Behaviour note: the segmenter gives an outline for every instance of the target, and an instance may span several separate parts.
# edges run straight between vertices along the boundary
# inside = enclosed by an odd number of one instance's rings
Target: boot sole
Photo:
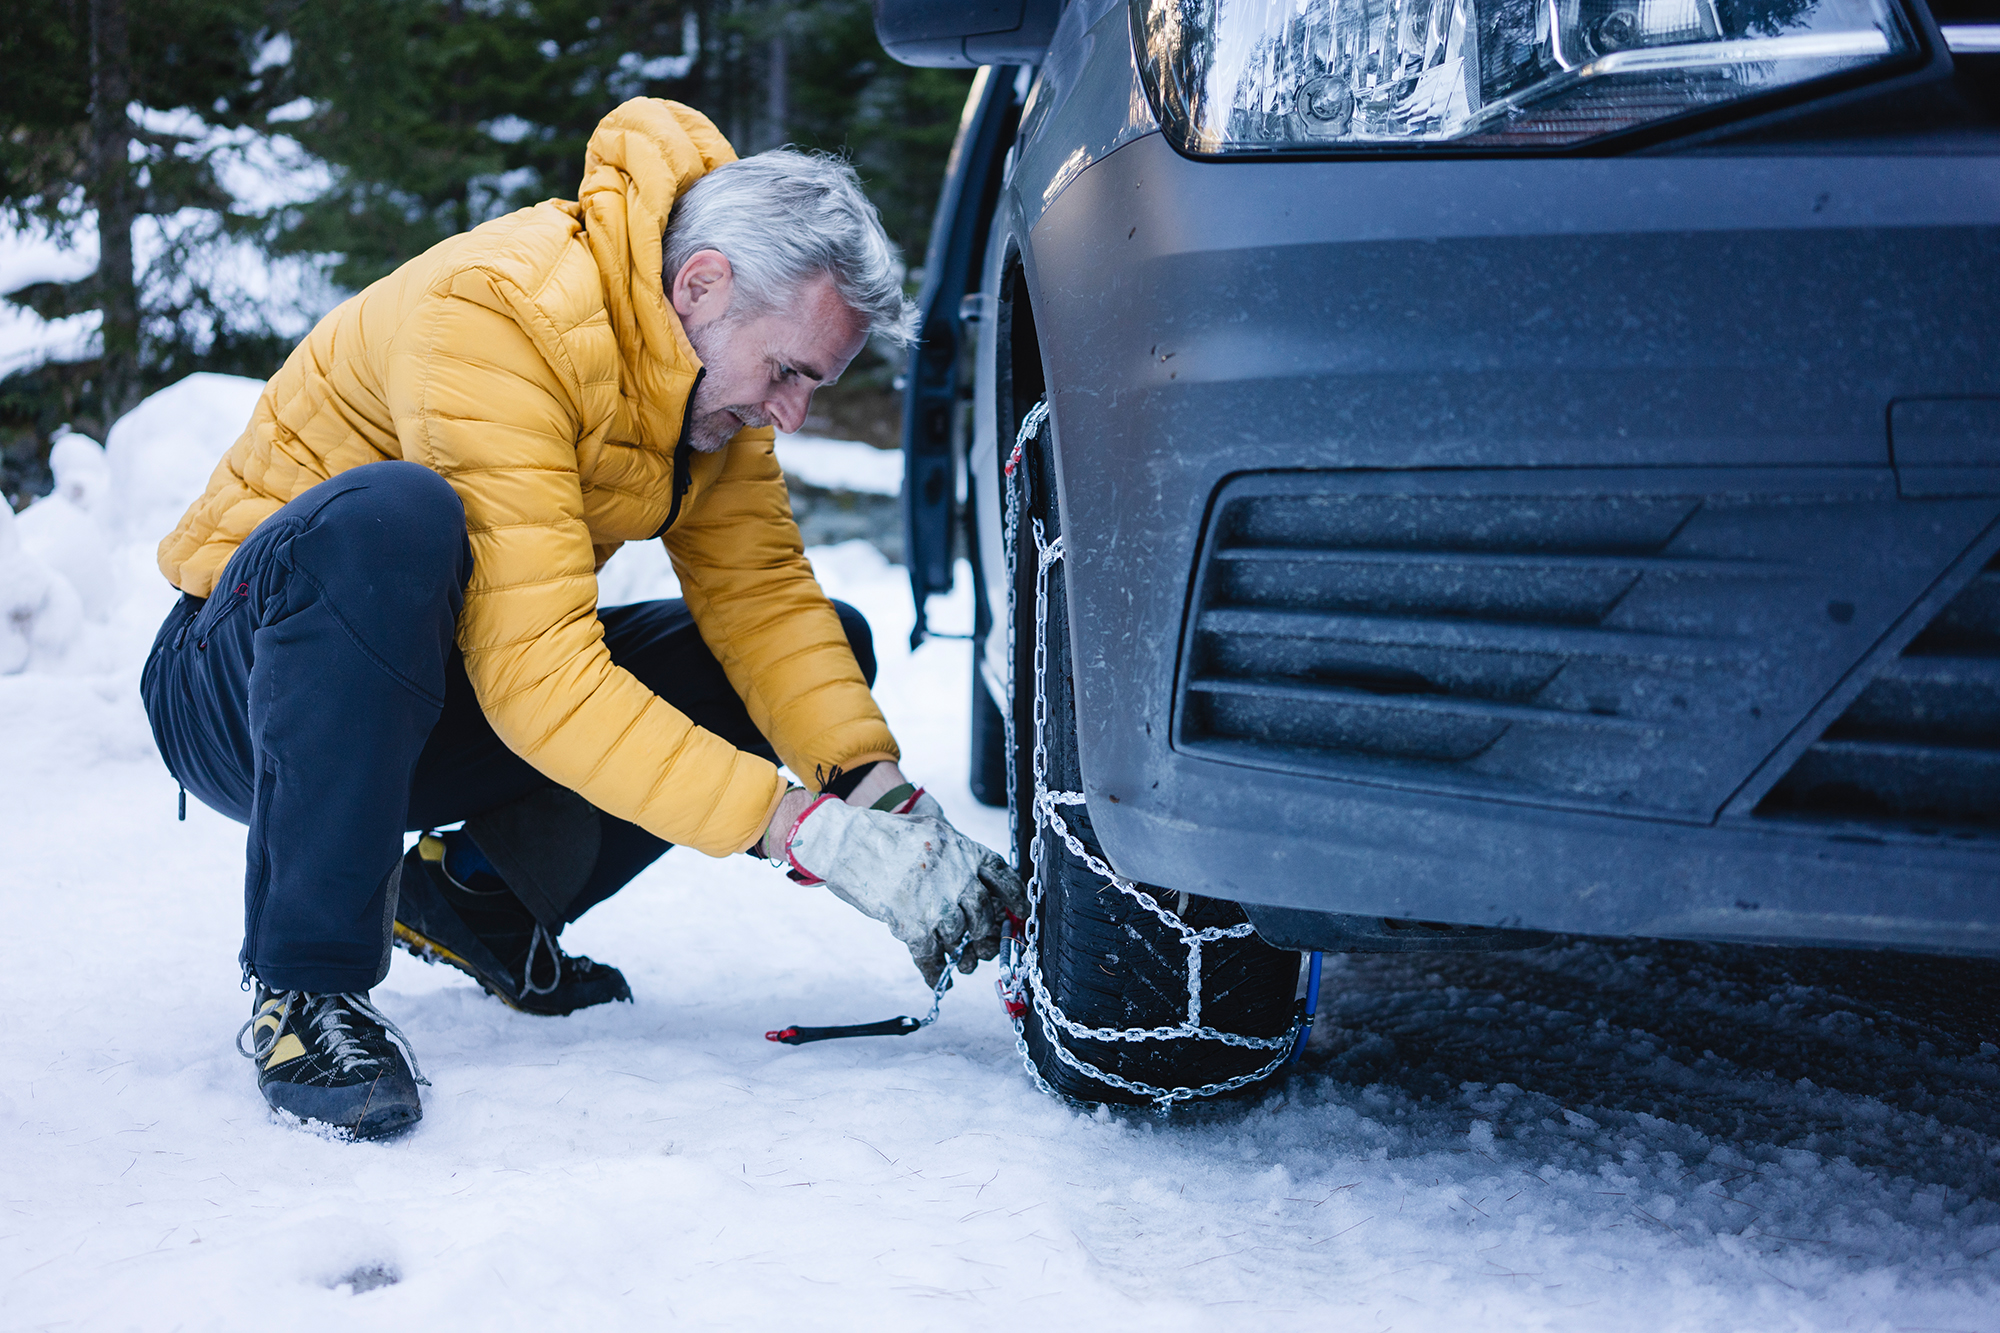
[[[397,945],[429,964],[443,963],[459,970],[475,981],[490,995],[515,1011],[538,1017],[565,1017],[577,1010],[620,1000],[630,1003],[630,993],[578,1005],[571,1009],[558,1011],[528,1007],[495,986],[461,955],[421,934],[398,920],[393,927],[393,937]]]
[[[459,970],[479,984],[485,992],[515,1011],[543,1016],[558,1016],[544,1014],[525,1008],[492,984],[463,957],[413,930],[401,921],[394,923],[393,933],[395,942],[413,955],[432,965],[442,962]]]
[[[368,1087],[364,1094],[351,1087],[335,1088],[275,1082],[260,1087],[269,1107],[303,1125],[360,1142],[395,1138],[415,1127],[422,1118],[421,1101],[413,1082],[399,1088],[385,1078]]]

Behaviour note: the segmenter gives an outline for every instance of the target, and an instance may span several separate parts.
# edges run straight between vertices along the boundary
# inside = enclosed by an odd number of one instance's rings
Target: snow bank
[[[223,454],[246,427],[264,382],[242,377],[203,373],[191,375],[148,398],[113,426],[106,444],[112,480],[114,522],[130,539],[158,541],[167,534],[202,491]]]
[[[117,585],[112,560],[113,534],[103,521],[111,512],[111,473],[104,449],[82,434],[68,433],[53,442],[50,464],[56,482],[52,493],[34,502],[19,515],[17,525],[24,550],[67,580],[77,594],[86,617],[101,622],[107,619],[116,597]]]
[[[77,635],[82,617],[81,601],[70,582],[24,546],[19,530],[20,522],[5,503],[0,501],[0,675],[11,674],[33,666],[52,667],[62,664]]]
[[[154,559],[157,545],[201,491],[222,454],[241,432],[263,387],[261,380],[197,373],[153,395],[113,426],[107,449],[74,432],[57,440],[50,454],[56,489],[18,514],[0,517],[0,638],[0,675],[24,671],[104,672],[127,660],[133,645],[149,644],[157,622],[175,594],[160,576]]]
[[[889,496],[899,495],[904,473],[904,460],[901,451],[878,449],[864,443],[828,439],[812,435],[778,435],[775,450],[783,470],[789,475],[809,485],[829,490],[843,490]]]
[[[565,945],[624,967],[637,1001],[552,1021],[508,1011],[456,973],[400,955],[375,998],[407,1031],[432,1082],[419,1130],[388,1145],[332,1143],[273,1123],[229,1040],[249,1011],[234,968],[242,902],[243,830],[192,802],[184,824],[134,694],[137,672],[164,604],[143,605],[130,569],[149,559],[156,517],[117,527],[114,565],[131,581],[99,632],[103,661],[0,677],[0,910],[17,945],[0,971],[0,1143],[9,1225],[0,1229],[0,1327],[335,1330],[761,1328],[909,1330],[1006,1325],[1217,1331],[1272,1326],[1567,1331],[2000,1329],[2000,1079],[1990,970],[1845,955],[1572,942],[1519,955],[1334,960],[1307,1067],[1245,1108],[1187,1122],[1074,1111],[1035,1093],[984,975],[961,980],[936,1026],[906,1038],[776,1047],[760,1034],[788,1022],[850,1022],[920,1011],[926,997],[903,950],[874,922],[744,856],[713,860],[677,849],[565,934]],[[1006,815],[976,805],[965,787],[969,645],[935,638],[912,654],[904,572],[855,542],[809,553],[826,587],[870,617],[882,666],[876,694],[906,750],[906,766],[975,837],[1005,847]],[[129,419],[107,462],[131,515],[170,510],[233,436],[252,385],[203,382]],[[655,542],[615,556],[599,586],[623,599],[672,590]],[[937,618],[962,629],[972,606],[964,568]],[[0,552],[22,554],[5,517]]]

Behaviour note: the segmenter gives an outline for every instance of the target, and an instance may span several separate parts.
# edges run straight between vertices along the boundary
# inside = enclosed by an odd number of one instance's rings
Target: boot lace
[[[551,934],[538,922],[534,927],[527,955],[523,963],[522,994],[548,994],[554,992],[561,983],[563,971],[562,965],[564,957]],[[548,954],[551,978],[546,986],[538,986],[534,980],[536,953],[543,950]]]
[[[302,1007],[306,1024],[316,1030],[316,1039],[336,1067],[343,1074],[381,1066],[384,1061],[369,1052],[349,1024],[350,1014],[359,1014],[376,1023],[409,1064],[415,1082],[428,1087],[410,1043],[398,1027],[374,1006],[364,993],[311,993],[291,991],[279,993],[278,1025],[251,1035],[251,1045],[245,1049],[244,1038],[264,1015],[263,1005],[239,1029],[236,1041],[239,1054],[261,1063],[276,1045],[294,1009]]]

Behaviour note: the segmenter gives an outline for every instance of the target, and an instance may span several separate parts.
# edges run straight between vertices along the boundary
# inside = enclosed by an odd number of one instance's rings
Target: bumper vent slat
[[[1407,646],[1442,650],[1536,654],[1695,664],[1741,657],[1745,647],[1727,642],[1580,627],[1564,622],[1562,606],[1547,606],[1542,624],[1474,618],[1316,613],[1293,610],[1214,609],[1203,612],[1197,626],[1203,635]],[[1612,596],[1622,593],[1635,580],[1626,577]],[[1508,609],[1519,613],[1520,598],[1509,598]]]
[[[1943,608],[1898,657],[1884,668],[1757,806],[1759,816],[1824,818],[1906,825],[2000,826],[2000,558],[1996,558]]]
[[[1182,653],[1174,735],[1176,748],[1225,760],[1448,793],[1709,819],[1981,529],[1992,503],[1900,503],[1890,472],[1862,470],[1250,474],[1225,483],[1210,511]],[[2000,737],[2000,637],[1990,658],[1942,638],[1893,688],[1964,699],[1967,686],[1993,704],[1986,720]],[[1983,595],[2000,614],[2000,578]]]
[[[1545,553],[1481,553],[1457,551],[1426,551],[1419,563],[1431,569],[1497,570],[1519,569],[1550,570],[1584,570],[1600,572],[1670,572],[1701,576],[1782,576],[1785,567],[1747,561],[1676,559],[1631,555],[1576,556]],[[1289,547],[1257,548],[1230,547],[1214,552],[1216,561],[1268,561],[1354,565],[1412,565],[1412,552],[1400,550],[1329,550]]]
[[[1579,726],[1595,730],[1620,729],[1636,732],[1658,731],[1658,724],[1605,715],[1549,709],[1447,695],[1384,693],[1312,682],[1198,678],[1189,683],[1193,692],[1212,695],[1229,695],[1293,703],[1311,707],[1324,706],[1382,710],[1394,713],[1423,713],[1531,725]]]

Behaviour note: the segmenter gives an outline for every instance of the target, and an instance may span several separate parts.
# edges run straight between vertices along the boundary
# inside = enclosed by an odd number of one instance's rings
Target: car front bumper
[[[1773,818],[1757,804],[1878,671],[1987,563],[2000,531],[2000,442],[1937,485],[1890,449],[1892,404],[2000,397],[1990,331],[2000,316],[2000,176],[1989,157],[1673,156],[1547,161],[1195,163],[1152,136],[1123,147],[1073,181],[1035,225],[1025,255],[1054,406],[1086,791],[1096,832],[1122,874],[1179,889],[1275,906],[1594,934],[1830,942],[2000,952],[2000,832],[1899,821]],[[1789,568],[1778,592],[1656,600],[1653,612],[1733,645],[1690,668],[1676,731],[1646,709],[1670,707],[1654,673],[1594,710],[1638,729],[1590,747],[1494,745],[1463,762],[1298,746],[1204,730],[1187,690],[1201,671],[1204,550],[1233,487],[1294,488],[1302,514],[1361,497],[1426,497],[1438,514],[1551,494],[1592,497],[1610,513],[1681,496],[1695,515],[1670,551],[1708,540]],[[1467,544],[1443,532],[1376,541],[1436,553]],[[1643,589],[1679,587],[1663,564]],[[1504,654],[1511,630],[1476,648]]]

